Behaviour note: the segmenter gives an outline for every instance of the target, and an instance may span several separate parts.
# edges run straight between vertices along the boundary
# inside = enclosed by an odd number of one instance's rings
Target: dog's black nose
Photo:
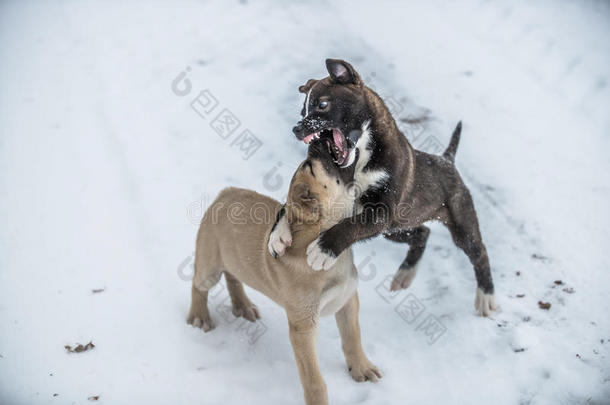
[[[292,130],[295,135],[298,139],[302,139],[304,135],[304,129],[302,123],[303,122],[298,122],[296,126],[294,126]]]

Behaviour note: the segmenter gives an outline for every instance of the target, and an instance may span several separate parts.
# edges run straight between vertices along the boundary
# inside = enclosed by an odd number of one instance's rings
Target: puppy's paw
[[[187,323],[197,328],[203,329],[203,331],[207,333],[215,328],[215,325],[212,320],[211,317],[207,316],[201,316],[203,317],[197,316],[193,316],[195,317],[190,317],[187,319]]]
[[[417,272],[417,265],[409,268],[405,268],[401,267],[395,275],[391,285],[390,291],[397,291],[401,289],[407,289],[411,284]]]
[[[383,377],[382,374],[376,366],[371,363],[368,359],[364,358],[364,359],[348,367],[350,374],[355,381],[360,382],[370,381],[373,382],[377,382]]]
[[[242,317],[251,322],[255,322],[256,320],[261,318],[259,311],[256,305],[249,303],[241,303],[236,305],[234,303],[233,307],[232,312],[235,317]]]
[[[333,251],[323,249],[320,245],[320,237],[319,237],[310,243],[307,249],[307,262],[310,267],[315,271],[326,270],[330,269],[336,262],[337,258],[332,252]]]
[[[482,289],[477,288],[475,299],[475,308],[479,316],[487,316],[492,315],[490,314],[498,308],[495,302],[495,298],[494,294],[488,294],[484,293]]]
[[[285,216],[282,216],[277,223],[274,229],[269,236],[268,247],[269,252],[273,257],[277,258],[284,255],[286,250],[292,243],[292,237],[288,221]]]

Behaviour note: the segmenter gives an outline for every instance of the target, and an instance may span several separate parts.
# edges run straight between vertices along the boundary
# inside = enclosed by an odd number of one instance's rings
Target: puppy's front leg
[[[317,331],[317,318],[313,318],[311,315],[303,319],[303,313],[288,313],[289,327],[289,333],[305,397],[305,401],[307,405],[328,405],[328,399],[326,385],[320,372],[315,343]]]
[[[352,296],[343,307],[335,315],[337,325],[339,329],[342,341],[342,347],[346,360],[349,371],[353,379],[359,382],[366,381],[376,382],[383,376],[376,366],[372,364],[366,356],[362,348],[361,339],[361,333],[358,319],[359,303],[357,292]]]

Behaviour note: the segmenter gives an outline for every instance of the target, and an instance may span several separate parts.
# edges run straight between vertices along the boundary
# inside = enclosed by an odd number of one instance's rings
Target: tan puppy
[[[357,275],[350,249],[346,249],[328,271],[314,271],[306,262],[306,248],[320,233],[353,213],[353,199],[347,187],[334,171],[338,170],[328,154],[323,148],[310,148],[310,155],[298,168],[292,179],[285,209],[293,239],[284,256],[276,260],[267,253],[267,239],[276,215],[283,208],[279,202],[249,190],[234,188],[224,189],[206,212],[197,237],[195,267],[192,291],[192,300],[187,322],[207,332],[214,327],[207,305],[208,292],[224,273],[232,302],[234,314],[253,321],[260,316],[256,307],[246,296],[242,282],[263,293],[285,308],[289,324],[289,332],[307,404],[328,404],[326,386],[318,365],[315,341],[319,316],[335,314],[342,341],[342,346],[351,376],[357,381],[377,381],[382,375],[368,359],[362,349],[358,316]]]

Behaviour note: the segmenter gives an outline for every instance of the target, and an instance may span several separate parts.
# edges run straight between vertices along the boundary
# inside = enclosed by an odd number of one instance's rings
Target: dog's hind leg
[[[215,326],[210,316],[208,308],[208,291],[214,287],[220,279],[221,273],[213,263],[209,260],[205,260],[201,257],[202,253],[198,248],[195,260],[195,273],[193,279],[191,293],[191,305],[187,319],[187,323],[202,329],[206,332],[212,330]]]
[[[388,239],[397,242],[410,244],[406,257],[400,266],[394,277],[391,287],[391,291],[408,288],[412,282],[417,272],[417,265],[422,256],[425,249],[430,230],[428,227],[422,225],[417,227],[398,231],[393,233],[383,235]]]
[[[191,304],[188,317],[187,318],[187,323],[202,329],[206,332],[212,330],[215,326],[210,316],[207,303],[208,297],[208,290],[203,291],[199,289],[193,283],[191,291]]]
[[[468,190],[465,188],[449,201],[448,207],[450,211],[449,219],[447,224],[456,245],[465,252],[474,267],[475,275],[477,283],[477,289],[475,299],[475,308],[480,316],[486,316],[490,315],[492,311],[496,310],[496,306],[494,294],[494,289],[487,252],[480,233],[477,216],[471,196]]]
[[[232,312],[237,317],[242,317],[254,323],[257,319],[260,319],[260,314],[258,308],[250,301],[245,292],[243,285],[239,280],[226,271],[224,273],[232,303]]]

